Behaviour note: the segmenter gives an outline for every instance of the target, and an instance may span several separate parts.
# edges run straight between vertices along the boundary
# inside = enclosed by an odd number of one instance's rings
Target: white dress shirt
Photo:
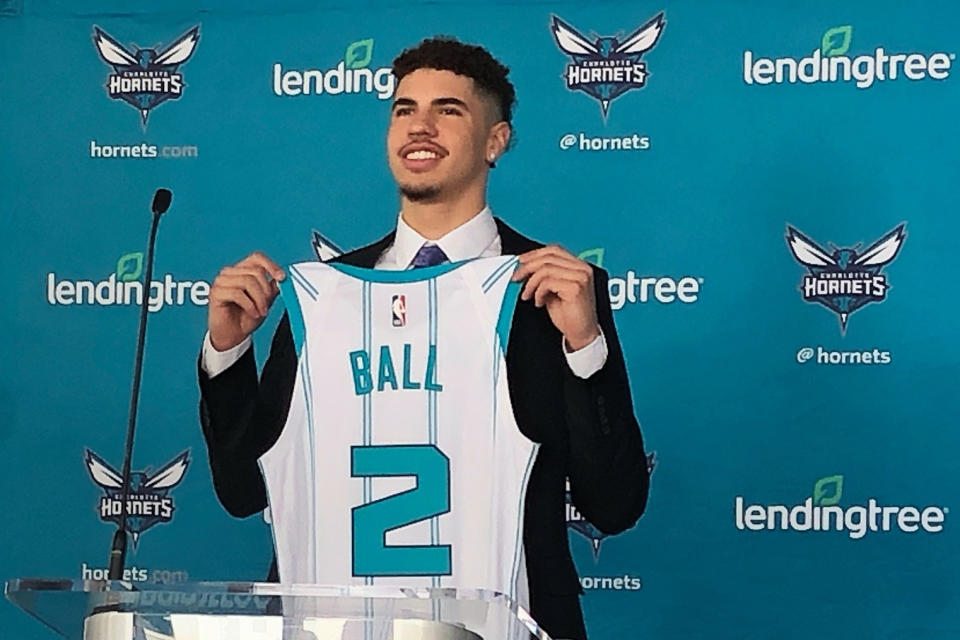
[[[398,220],[394,242],[377,260],[375,269],[404,270],[410,267],[415,255],[424,244],[429,242],[438,245],[451,262],[461,261],[478,257],[494,257],[502,254],[502,243],[491,209],[487,206],[472,218],[435,241],[429,241],[408,225],[400,214]],[[568,351],[562,339],[561,346],[571,371],[580,378],[588,378],[605,364],[609,352],[602,332],[589,344],[575,351]],[[222,352],[213,348],[208,331],[203,341],[201,365],[208,376],[214,377],[234,364],[250,347],[252,340],[248,337],[238,345]]]

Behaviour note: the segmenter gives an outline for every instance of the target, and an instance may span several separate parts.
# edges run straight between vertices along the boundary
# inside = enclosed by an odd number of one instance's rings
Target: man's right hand
[[[282,268],[261,252],[255,252],[234,265],[224,267],[213,281],[209,296],[208,317],[208,328],[212,345],[218,351],[225,351],[239,344],[261,326],[279,292],[278,281],[284,280],[286,276]]]

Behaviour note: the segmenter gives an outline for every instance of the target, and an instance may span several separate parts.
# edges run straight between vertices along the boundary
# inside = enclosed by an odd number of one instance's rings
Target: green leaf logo
[[[374,39],[368,38],[369,39],[360,40],[352,43],[348,46],[344,55],[345,67],[348,69],[359,69],[364,68],[371,62],[374,44]]]
[[[852,25],[844,25],[828,29],[823,35],[821,45],[821,52],[824,57],[830,57],[845,55],[850,48],[852,36]]]
[[[603,263],[605,248],[593,248],[581,252],[577,257],[582,260],[592,263],[599,267],[603,267]]]
[[[838,504],[841,500],[843,489],[843,475],[835,475],[822,478],[815,482],[813,493],[813,504],[821,506],[829,506]],[[828,493],[829,489],[833,491]]]
[[[144,256],[142,252],[133,252],[121,256],[117,262],[116,273],[118,280],[122,282],[127,282],[139,279],[142,273]]]

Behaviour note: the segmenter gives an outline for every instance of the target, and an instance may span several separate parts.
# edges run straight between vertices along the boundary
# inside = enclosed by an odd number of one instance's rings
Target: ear
[[[488,136],[486,146],[486,161],[492,166],[507,149],[512,133],[512,128],[510,124],[505,121],[499,121],[491,126]]]

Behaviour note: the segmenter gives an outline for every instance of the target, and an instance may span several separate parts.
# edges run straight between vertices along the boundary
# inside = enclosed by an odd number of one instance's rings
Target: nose
[[[436,122],[433,113],[429,110],[423,110],[412,116],[409,132],[410,137],[420,138],[421,137],[435,137],[437,134]]]

